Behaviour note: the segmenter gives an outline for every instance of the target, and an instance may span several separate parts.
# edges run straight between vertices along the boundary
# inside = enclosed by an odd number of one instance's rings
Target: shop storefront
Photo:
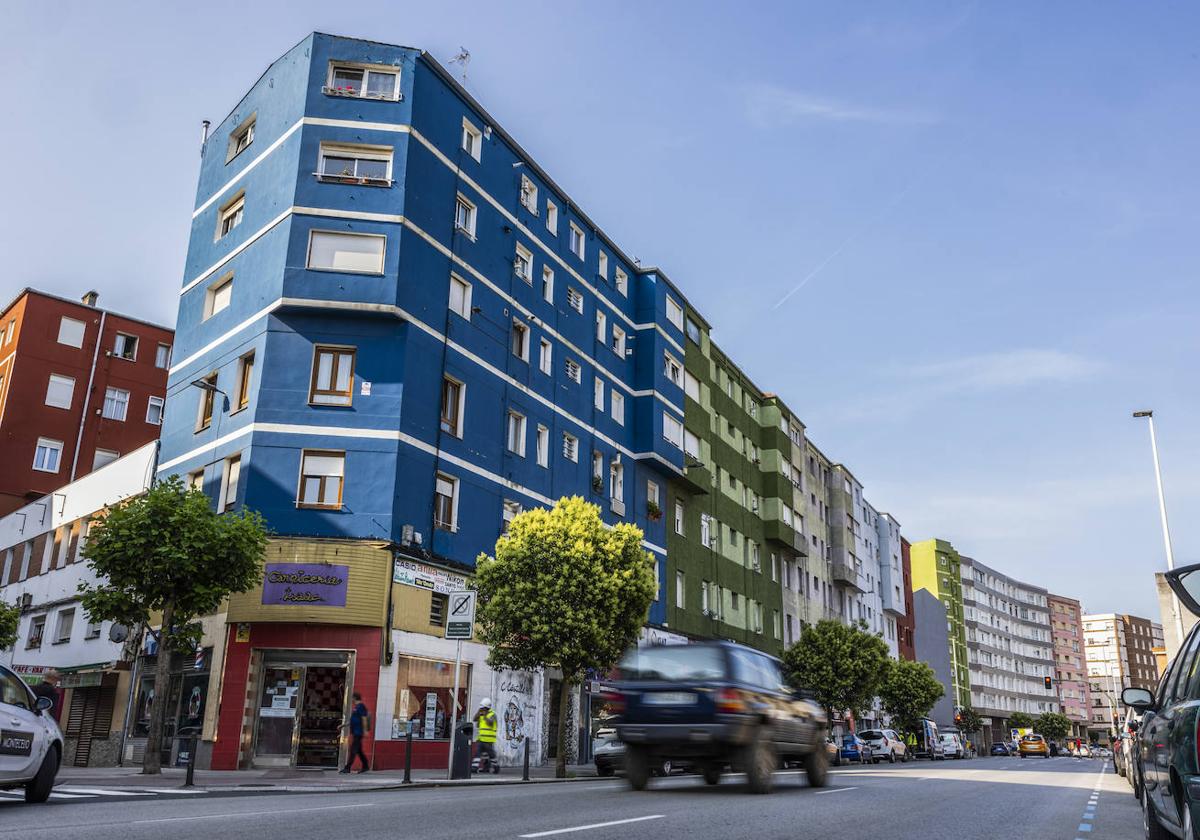
[[[168,687],[160,757],[163,766],[186,766],[192,748],[201,735],[208,698],[213,648],[208,645],[191,654],[175,653],[171,655]],[[128,763],[138,764],[142,761],[150,726],[151,712],[157,702],[155,680],[158,657],[152,653],[139,657],[137,664],[137,680],[125,749],[125,758]]]

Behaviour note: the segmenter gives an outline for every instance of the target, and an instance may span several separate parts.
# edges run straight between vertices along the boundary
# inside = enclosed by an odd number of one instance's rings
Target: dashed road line
[[[645,816],[565,828],[519,835],[520,838],[536,838],[608,827],[652,820],[662,819],[666,815],[648,815]]]

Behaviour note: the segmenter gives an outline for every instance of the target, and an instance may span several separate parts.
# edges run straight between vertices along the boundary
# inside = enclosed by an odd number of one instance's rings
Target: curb
[[[238,785],[196,785],[188,789],[180,785],[162,785],[157,789],[164,790],[174,786],[181,792],[192,791],[203,791],[211,793],[353,793],[392,790],[426,789],[463,787],[474,788],[565,783],[595,781],[602,778],[597,776],[582,776],[570,778],[533,778],[527,781],[517,777],[481,780],[418,779],[406,784],[401,781],[390,781],[357,785],[268,784],[256,785],[243,783]],[[123,788],[138,789],[142,785],[116,784],[107,784],[92,781],[87,783],[93,787],[103,787],[115,790]],[[82,783],[67,781],[59,783],[69,786]]]

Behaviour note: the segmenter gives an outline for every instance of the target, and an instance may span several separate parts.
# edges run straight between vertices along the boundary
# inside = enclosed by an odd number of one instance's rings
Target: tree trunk
[[[561,683],[561,689],[557,738],[556,777],[561,779],[567,777],[566,764],[566,750],[571,691],[573,684],[566,679],[564,673],[564,678]]]
[[[161,744],[166,711],[166,702],[169,692],[170,655],[167,645],[167,639],[173,618],[173,605],[169,602],[164,606],[158,642],[154,686],[154,697],[151,706],[149,729],[143,763],[143,774],[152,775],[161,773]]]

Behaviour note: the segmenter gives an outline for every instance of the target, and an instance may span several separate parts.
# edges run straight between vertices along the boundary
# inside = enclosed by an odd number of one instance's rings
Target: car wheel
[[[670,776],[672,769],[672,764],[669,760],[665,760],[655,768],[655,774],[664,777]]]
[[[881,757],[872,755],[871,762],[873,765],[877,765],[881,762]]]
[[[907,750],[902,754],[902,763],[908,763],[911,759],[911,757]]]
[[[604,766],[606,767],[597,768],[597,775],[601,777],[610,777],[614,776],[615,772],[614,768],[610,766]]]
[[[896,756],[894,751],[889,752],[889,764],[896,764]]]
[[[818,749],[805,756],[803,764],[809,786],[818,788],[826,786],[828,773],[828,762],[823,751]]]
[[[1146,840],[1172,840],[1172,835],[1166,831],[1159,822],[1153,802],[1143,788],[1143,812],[1144,834]]]
[[[650,775],[650,764],[648,752],[642,747],[627,746],[624,759],[624,767],[630,786],[634,790],[644,790],[647,786]]]
[[[719,784],[722,773],[722,769],[720,765],[716,764],[708,764],[703,767],[702,773],[704,781],[708,785],[715,785]]]
[[[773,784],[773,776],[777,763],[775,752],[761,726],[756,732],[752,741],[745,751],[745,762],[749,788],[752,793],[759,794],[765,794],[770,792]]]
[[[59,758],[57,746],[48,749],[36,775],[30,782],[25,785],[24,795],[26,803],[44,803],[50,796],[59,765]]]

